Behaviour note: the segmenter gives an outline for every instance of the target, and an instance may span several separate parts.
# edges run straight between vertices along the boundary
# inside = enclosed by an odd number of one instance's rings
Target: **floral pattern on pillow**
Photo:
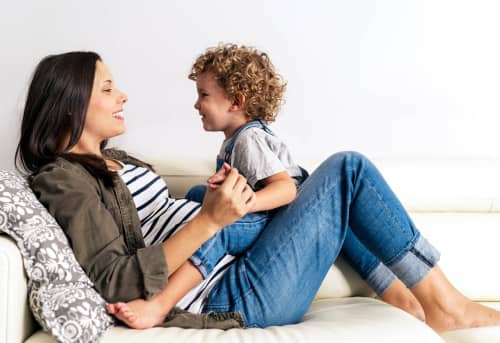
[[[98,342],[106,330],[115,323],[113,319],[105,310],[106,302],[94,288],[92,283],[77,261],[62,230],[55,220],[38,200],[29,187],[25,179],[15,172],[2,170],[0,174],[0,229],[15,240],[24,260],[24,265],[28,280],[29,304],[34,316],[44,330],[56,337],[59,342]]]

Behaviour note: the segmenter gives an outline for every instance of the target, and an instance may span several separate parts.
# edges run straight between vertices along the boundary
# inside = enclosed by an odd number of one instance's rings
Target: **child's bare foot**
[[[399,308],[414,316],[418,319],[425,322],[425,313],[420,303],[406,286],[398,279],[396,279],[379,298],[387,303]]]
[[[166,316],[165,309],[160,307],[159,304],[151,301],[146,301],[141,299],[137,299],[126,303],[120,302],[107,305],[107,311],[130,327],[136,329],[147,329],[162,323]]]

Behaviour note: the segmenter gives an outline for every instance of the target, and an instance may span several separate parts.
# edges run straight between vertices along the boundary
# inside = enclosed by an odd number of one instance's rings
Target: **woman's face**
[[[111,74],[105,65],[101,62],[97,60],[93,88],[86,116],[84,127],[80,141],[86,140],[86,143],[92,145],[99,144],[103,141],[112,137],[125,133],[125,126],[123,114],[123,105],[127,100],[127,96],[114,85]]]

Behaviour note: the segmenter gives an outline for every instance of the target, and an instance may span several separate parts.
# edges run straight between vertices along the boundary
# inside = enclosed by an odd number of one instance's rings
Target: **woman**
[[[253,246],[233,261],[224,261],[210,282],[185,295],[176,293],[177,285],[184,283],[182,265],[202,245],[248,212],[254,201],[254,194],[237,170],[225,166],[210,180],[221,185],[207,191],[201,209],[189,202],[171,203],[166,193],[165,207],[171,212],[165,226],[171,228],[159,244],[145,245],[141,228],[150,218],[140,218],[140,211],[123,176],[141,168],[141,175],[151,173],[150,166],[119,151],[104,149],[107,139],[124,133],[123,106],[127,99],[126,95],[115,87],[111,75],[97,54],[89,52],[73,52],[45,57],[37,67],[28,93],[16,158],[29,173],[31,186],[37,196],[59,223],[67,235],[78,260],[99,291],[111,303],[107,310],[133,327],[144,328],[162,324],[189,327],[262,327],[295,323],[301,320],[311,303],[324,277],[339,253],[349,226],[363,243],[408,286],[424,310],[427,324],[437,331],[482,326],[500,325],[500,313],[470,301],[453,287],[437,265],[438,253],[420,234],[397,199],[374,166],[362,155],[355,153],[340,153],[329,158],[307,179],[294,202],[276,214]],[[169,310],[181,302],[192,313],[179,313],[179,309]]]

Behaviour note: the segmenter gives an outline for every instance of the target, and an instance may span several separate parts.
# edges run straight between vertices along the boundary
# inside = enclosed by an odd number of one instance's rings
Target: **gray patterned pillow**
[[[97,342],[103,334],[114,322],[105,309],[105,301],[93,287],[92,283],[77,261],[62,230],[55,220],[39,202],[24,179],[17,172],[0,170],[0,230],[8,234],[15,240],[24,260],[24,266],[28,277],[29,303],[34,316],[44,330],[56,337],[59,342]]]

